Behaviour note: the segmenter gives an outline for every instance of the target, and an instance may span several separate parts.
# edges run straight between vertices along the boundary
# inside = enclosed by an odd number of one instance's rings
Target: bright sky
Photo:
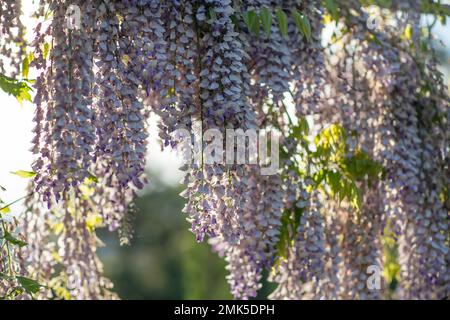
[[[26,191],[27,179],[21,178],[10,173],[11,171],[24,170],[31,170],[30,166],[33,160],[33,156],[29,150],[31,146],[32,135],[34,106],[30,103],[24,102],[22,107],[12,96],[8,96],[2,91],[0,91],[0,185],[8,189],[0,194],[0,198],[7,203],[11,202],[25,195]],[[149,152],[147,162],[148,167],[151,169],[152,175],[157,175],[160,180],[170,184],[177,184],[181,177],[181,173],[178,169],[180,163],[177,159],[175,152],[167,151],[162,152],[158,142],[157,136],[156,119],[152,118],[150,129]],[[450,37],[450,24],[448,21],[446,26],[437,25],[435,29],[436,34],[441,38],[447,47],[447,59],[449,59]],[[22,203],[11,206],[11,211],[16,214],[23,210]],[[30,74],[31,79],[34,74]]]

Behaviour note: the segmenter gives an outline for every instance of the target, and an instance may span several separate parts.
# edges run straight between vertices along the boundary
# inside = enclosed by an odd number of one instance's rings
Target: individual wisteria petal
[[[228,243],[219,238],[212,238],[210,242],[213,246],[214,251],[218,252],[220,256],[224,256],[228,264],[227,269],[229,272],[227,279],[230,285],[233,296],[238,299],[248,299],[256,296],[258,291],[261,287],[262,273],[266,268],[270,268],[274,260],[281,222],[280,222],[283,206],[283,195],[281,191],[281,179],[278,175],[259,177],[260,178],[252,177],[248,179],[248,192],[242,204],[241,224],[243,225],[243,235],[239,243]]]

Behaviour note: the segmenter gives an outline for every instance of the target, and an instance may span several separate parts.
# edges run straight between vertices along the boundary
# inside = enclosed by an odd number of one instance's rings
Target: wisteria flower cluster
[[[0,56],[0,72],[6,75],[4,60],[13,67],[10,75],[14,78],[25,65],[36,70],[33,152],[35,156],[25,216],[2,230],[0,254],[0,296],[17,298],[116,299],[111,281],[104,277],[96,250],[101,244],[95,231],[102,226],[119,232],[121,243],[130,243],[136,194],[146,184],[147,120],[151,114],[159,115],[159,137],[165,148],[176,148],[180,140],[172,133],[181,128],[201,137],[200,149],[189,145],[198,160],[183,166],[185,190],[180,195],[187,199],[183,211],[197,242],[208,240],[213,250],[226,260],[231,294],[238,300],[256,297],[265,277],[278,285],[271,299],[441,299],[450,296],[449,249],[449,128],[450,112],[448,94],[435,58],[431,33],[420,29],[421,1],[399,1],[387,9],[391,23],[369,29],[367,9],[357,1],[187,0],[97,0],[40,0],[33,42],[25,46],[20,1],[0,1]],[[210,163],[204,160],[203,149],[212,139],[205,132],[209,129],[259,129],[275,130],[281,137],[280,167],[275,175],[262,175],[258,164]],[[380,288],[369,285],[370,269],[382,269]],[[72,7],[78,8],[80,28],[67,23]],[[324,28],[333,25],[333,40],[324,46]],[[445,11],[433,6],[427,13],[445,16]]]

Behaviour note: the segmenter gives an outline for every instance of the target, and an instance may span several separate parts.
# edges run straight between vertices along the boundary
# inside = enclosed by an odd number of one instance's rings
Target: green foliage
[[[21,105],[23,101],[32,101],[30,91],[31,93],[32,89],[29,85],[33,82],[27,79],[21,80],[17,80],[6,76],[0,73],[0,89],[7,93],[9,95],[13,95]]]
[[[89,171],[89,176],[87,178],[88,182],[93,183],[98,183],[99,181],[97,177],[91,173]]]
[[[0,263],[4,263],[6,267],[4,271],[8,273],[0,273],[0,278],[13,283],[17,281],[18,286],[12,286],[8,293],[4,296],[0,297],[0,300],[7,299],[13,299],[17,296],[25,292],[29,294],[33,299],[33,294],[36,294],[43,285],[40,284],[36,281],[16,273],[14,265],[17,262],[13,261],[12,250],[18,250],[13,247],[22,248],[28,245],[25,241],[19,239],[11,234],[11,232],[7,229],[12,227],[0,216],[0,239],[4,239],[0,242],[1,246],[6,248],[7,256],[0,256]],[[0,199],[0,206],[2,202]],[[8,206],[3,208],[10,208]],[[0,212],[1,214],[6,212]]]
[[[29,55],[26,55],[22,63],[22,77],[25,79],[27,79],[29,74],[29,66],[32,61],[33,61],[34,57],[35,56],[31,53],[27,54]]]
[[[370,188],[375,181],[382,177],[383,169],[379,163],[371,159],[369,155],[357,147],[353,150],[350,150],[347,143],[348,136],[344,128],[339,125],[334,124],[323,130],[315,137],[316,151],[311,155],[319,165],[320,169],[312,176],[317,186],[321,186],[331,196],[336,198],[340,202],[347,200],[352,207],[358,210],[361,208],[362,193],[360,189],[366,185]]]
[[[324,6],[327,10],[332,19],[332,20],[337,21],[339,20],[341,16],[339,8],[334,1],[335,0],[325,0],[323,3]]]
[[[358,149],[350,157],[346,157],[343,161],[341,165],[342,168],[348,176],[352,177],[353,180],[358,181],[363,181],[366,179],[371,188],[372,183],[378,179],[383,172],[383,167],[379,163],[372,160],[368,154]]]
[[[9,205],[5,206],[4,207],[4,203],[0,198],[0,214],[2,214],[9,213],[10,211]]]
[[[1,218],[1,214],[4,214],[10,212],[10,204],[5,204],[5,203],[0,197],[0,220]],[[1,191],[5,191],[6,189],[4,187],[0,186]]]
[[[287,37],[288,33],[288,19],[286,14],[281,8],[277,8],[276,13],[276,17],[279,29],[281,34],[285,37]]]
[[[43,58],[46,59],[47,59],[49,51],[50,51],[50,45],[49,43],[45,43],[43,47]]]
[[[336,162],[345,156],[346,149],[347,135],[345,130],[341,125],[333,124],[319,132],[315,139],[314,139],[317,151],[313,155],[313,157],[330,161]]]
[[[31,178],[35,176],[36,174],[35,172],[22,170],[17,170],[19,171],[11,172],[11,173],[16,175],[22,178]]]
[[[36,281],[32,279],[25,277],[21,276],[17,276],[16,278],[24,290],[28,293],[32,295],[32,294],[36,294],[40,289],[41,287],[45,287]]]
[[[358,147],[351,149],[348,144],[348,135],[345,129],[336,123],[325,128],[314,137],[314,147],[315,151],[311,151],[308,144],[309,126],[306,118],[300,118],[297,124],[293,124],[289,138],[295,138],[303,149],[303,153],[306,158],[303,165],[311,169],[305,170],[297,163],[290,164],[303,180],[311,180],[315,183],[305,190],[310,193],[320,190],[335,198],[339,202],[346,201],[358,212],[361,208],[362,197],[365,187],[371,188],[372,184],[383,177],[383,167]],[[308,210],[308,204],[300,201],[293,210],[284,212],[281,220],[280,237],[277,244],[278,258],[275,262],[274,268],[287,257],[288,249],[293,243],[300,220],[304,210]],[[287,157],[286,152],[282,150],[281,157]]]
[[[242,17],[248,30],[255,35],[259,37],[261,26],[267,37],[270,37],[272,24],[272,13],[269,8],[263,7],[259,12],[259,14],[253,10],[249,10],[242,13]],[[306,16],[295,9],[291,9],[291,18],[297,27],[298,31],[305,36],[308,41],[311,39],[311,28],[309,20]],[[285,11],[282,8],[278,7],[275,12],[276,21],[281,35],[287,38],[288,34],[288,26],[289,18]]]
[[[6,229],[3,237],[6,241],[13,245],[16,245],[20,247],[23,247],[27,245],[27,243],[21,240],[16,238],[10,234]]]
[[[306,208],[300,208],[296,206],[292,212],[288,211],[285,211],[282,216],[281,221],[280,236],[277,245],[277,258],[273,266],[273,269],[276,270],[279,264],[282,260],[287,258],[289,248],[292,246],[295,240],[296,232],[300,222],[300,219],[305,209]]]
[[[425,13],[429,13],[437,16],[442,24],[445,25],[446,23],[447,16],[450,16],[450,7],[449,5],[441,4],[439,0],[438,2],[427,0],[422,0],[421,5],[421,11]]]
[[[310,23],[308,19],[305,15],[301,14],[294,8],[293,10],[292,8],[291,14],[292,18],[298,29],[306,38],[309,42],[311,39],[311,28]]]

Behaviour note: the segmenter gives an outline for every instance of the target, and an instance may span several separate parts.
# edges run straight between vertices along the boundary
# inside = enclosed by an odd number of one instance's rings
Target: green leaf
[[[234,26],[237,26],[239,24],[240,20],[238,15],[237,14],[233,14],[232,16],[231,14],[231,20]]]
[[[88,172],[88,174],[89,174],[87,178],[89,182],[98,183],[98,178],[94,175],[92,173]]]
[[[328,171],[323,169],[322,169],[316,173],[313,177],[313,178],[315,182],[316,186],[319,186],[326,177]]]
[[[328,171],[327,182],[330,187],[333,196],[340,193],[340,186],[341,174],[338,172],[336,172]]]
[[[26,79],[28,78],[29,70],[29,66],[32,61],[33,61],[34,57],[33,53],[30,52],[28,55],[26,55],[22,63],[22,78]]]
[[[306,38],[309,42],[311,39],[311,28],[310,23],[306,16],[300,14],[295,8],[291,10],[292,18],[298,29]]]
[[[48,54],[50,49],[50,45],[49,43],[45,43],[44,46],[43,51],[43,55],[44,59],[47,59]]]
[[[338,8],[333,0],[325,0],[325,6],[329,12],[334,21],[338,21],[340,17],[340,14]]]
[[[353,155],[347,157],[343,160],[342,165],[345,170],[351,178],[357,181],[362,181],[367,176],[369,184],[380,178],[383,170],[383,166],[378,162],[371,159],[369,155],[365,152],[358,149]]]
[[[22,64],[22,77],[24,78],[28,78],[29,69],[29,65],[30,61],[29,62],[28,56],[26,56],[23,61]]]
[[[259,36],[260,26],[259,20],[258,16],[256,12],[252,10],[243,13],[243,15],[244,21],[249,31],[253,33],[257,36]]]
[[[5,206],[4,200],[3,202],[0,198],[0,214],[2,214],[9,213],[10,211],[9,205],[7,205]],[[3,191],[6,191],[6,189],[0,185],[0,189]]]
[[[5,207],[5,208],[0,209],[0,214],[10,213],[8,212],[10,212],[10,208],[9,207]]]
[[[10,173],[17,175],[22,178],[31,178],[35,176],[36,174],[36,173],[31,171],[17,170],[19,171],[12,172]]]
[[[351,203],[355,209],[361,210],[361,194],[359,189],[356,185],[352,180],[351,185],[351,193],[352,191],[351,199]]]
[[[339,188],[337,191],[339,198],[339,202],[342,202],[345,198],[349,196],[349,188],[350,184],[344,179],[340,181]]]
[[[13,236],[7,231],[6,230],[4,237],[5,240],[14,245],[16,245],[20,247],[23,247],[27,245],[27,243],[21,240],[16,238]]]
[[[29,92],[27,91],[21,91],[19,95],[16,96],[16,98],[21,105],[24,102],[22,101],[27,101],[32,102],[31,96]]]
[[[305,137],[304,136],[308,135],[309,130],[309,126],[307,121],[306,118],[303,117],[299,119],[298,124],[292,127],[292,132],[291,137],[295,139],[300,141],[301,140]]]
[[[26,277],[20,276],[16,276],[16,278],[20,284],[28,293],[33,294],[37,293],[41,287],[45,287],[36,281],[32,279]]]
[[[263,7],[260,12],[260,17],[263,29],[269,38],[271,34],[272,16],[271,11],[266,7]]]
[[[324,129],[315,137],[315,141],[317,148],[317,152],[326,157],[332,156],[334,160],[340,159],[345,155],[346,149],[346,144],[347,138],[345,129],[341,126],[337,124],[333,124],[328,127]]]
[[[21,103],[26,100],[31,102],[31,97],[30,92],[33,89],[27,84],[31,81],[25,80],[20,81],[6,76],[0,73],[0,89],[7,93],[7,94],[12,95]]]
[[[276,15],[277,20],[280,31],[281,34],[285,37],[287,37],[288,33],[288,21],[286,13],[280,8],[277,8]]]
[[[307,120],[306,117],[301,117],[299,120],[299,126],[300,130],[306,134],[310,133],[309,132],[309,125]]]

